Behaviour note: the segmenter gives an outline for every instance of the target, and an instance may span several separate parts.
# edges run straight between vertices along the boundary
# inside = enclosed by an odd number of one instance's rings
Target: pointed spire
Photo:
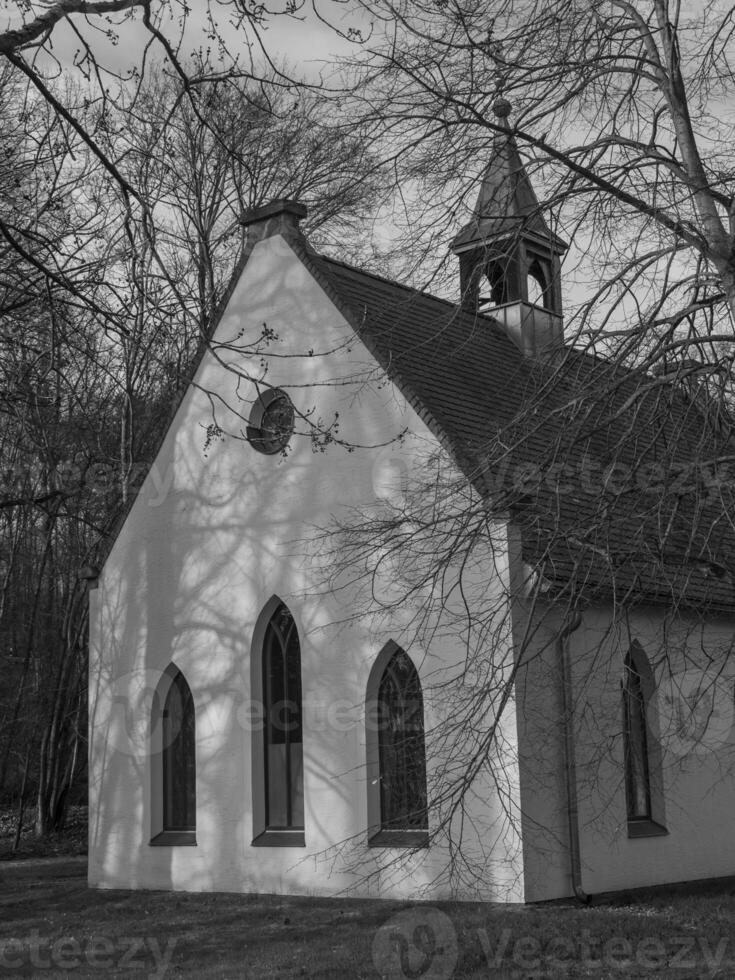
[[[482,243],[517,234],[521,231],[557,243],[562,251],[567,246],[551,232],[543,217],[539,203],[522,162],[514,136],[505,122],[511,111],[511,105],[505,98],[498,98],[493,105],[493,113],[505,126],[494,137],[491,160],[483,176],[480,191],[470,220],[457,235],[452,244],[453,251],[460,252]]]
[[[548,226],[524,166],[512,131],[507,122],[512,105],[500,96],[492,107],[498,120],[490,164],[486,169],[472,217],[453,240],[452,249],[459,259],[462,306],[468,312],[489,314],[504,325],[508,333],[525,353],[535,357],[540,351],[563,346],[562,302],[559,257],[568,247]]]

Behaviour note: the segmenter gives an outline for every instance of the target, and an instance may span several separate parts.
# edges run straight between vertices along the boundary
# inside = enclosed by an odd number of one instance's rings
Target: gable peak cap
[[[247,240],[251,248],[256,244],[278,235],[290,242],[300,242],[305,245],[306,240],[299,224],[307,216],[306,204],[283,197],[245,212],[239,222],[247,229]]]
[[[247,255],[259,243],[280,238],[292,245],[299,245],[309,248],[300,225],[301,220],[307,216],[307,207],[299,201],[285,198],[279,198],[247,212],[240,219],[242,225],[246,230],[245,248]]]
[[[250,210],[244,213],[240,222],[245,226],[284,213],[292,215],[299,221],[307,217],[308,211],[306,205],[296,199],[279,198]]]

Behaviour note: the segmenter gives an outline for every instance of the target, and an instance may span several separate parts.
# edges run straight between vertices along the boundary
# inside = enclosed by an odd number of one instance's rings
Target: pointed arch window
[[[196,844],[196,745],[195,708],[191,691],[182,673],[174,668],[164,675],[163,689],[158,689],[157,706],[163,701],[162,711],[154,705],[153,737],[160,742],[153,773],[154,805],[159,832],[153,836],[151,843],[157,845]]]
[[[262,663],[261,684],[263,709],[262,770],[262,827],[252,843],[259,845],[296,845],[304,843],[303,737],[302,712],[301,659],[298,631],[293,617],[287,606],[282,602],[277,605],[266,625],[262,643]]]
[[[641,676],[629,651],[625,661],[625,678],[623,691],[624,711],[625,761],[627,812],[629,820],[651,819],[651,796],[646,713],[646,703]]]
[[[509,269],[512,263],[506,258],[496,258],[487,263],[485,270],[486,279],[490,287],[490,297],[480,297],[480,303],[492,306],[500,306],[510,301],[509,281]]]
[[[626,804],[629,836],[654,836],[667,833],[663,823],[663,798],[660,748],[657,736],[658,727],[654,701],[655,686],[652,671],[642,648],[635,642],[625,657],[622,689],[625,781]]]
[[[427,842],[428,826],[423,696],[418,671],[406,652],[394,644],[379,658],[380,670],[377,678],[372,676],[374,690],[368,692],[369,709],[368,717],[374,724],[368,729],[368,780],[374,796],[369,812],[370,834],[369,843],[375,845],[419,846]],[[371,727],[376,729],[371,751]]]
[[[530,261],[527,274],[527,283],[528,303],[546,308],[551,308],[550,284],[550,275],[546,264],[536,257]]]

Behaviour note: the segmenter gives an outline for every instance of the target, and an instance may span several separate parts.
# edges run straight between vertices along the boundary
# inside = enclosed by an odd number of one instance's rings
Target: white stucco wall
[[[562,625],[563,611],[542,601],[526,602],[520,598],[527,590],[528,582],[516,581],[517,600],[513,614],[515,644],[520,663],[516,679],[516,691],[519,756],[519,772],[524,863],[524,888],[527,902],[572,895],[573,891],[569,855],[569,830],[565,778],[561,678],[556,638]]]
[[[579,627],[568,639],[572,673],[582,887],[587,894],[735,874],[735,847],[731,826],[735,803],[735,736],[733,702],[735,679],[731,650],[735,623],[724,618],[675,616],[661,607],[641,606],[613,613],[612,605],[586,609]],[[539,900],[571,895],[558,652],[552,636],[560,618],[551,607],[538,616],[541,623],[526,654],[528,667],[522,672],[518,702],[526,887],[526,899]],[[628,837],[624,774],[622,698],[621,689],[624,657],[632,642],[637,641],[646,653],[656,679],[656,694],[648,714],[660,747],[662,787],[661,810],[653,815],[669,831],[664,836]],[[699,696],[700,713],[687,721],[686,699],[704,677],[706,693]]]
[[[393,385],[369,383],[377,365],[283,239],[277,236],[256,246],[217,330],[213,343],[234,345],[205,357],[109,557],[90,603],[90,884],[97,886],[333,894],[347,889],[354,895],[523,899],[519,838],[507,812],[517,806],[516,725],[512,700],[504,713],[501,734],[509,752],[506,797],[501,800],[491,774],[479,774],[468,796],[469,814],[463,825],[463,857],[476,876],[456,876],[445,839],[415,854],[366,848],[364,689],[373,661],[389,638],[406,647],[420,674],[424,691],[427,741],[452,704],[445,682],[462,671],[466,638],[442,632],[428,647],[412,644],[410,603],[387,624],[363,616],[353,588],[333,594],[326,579],[335,562],[315,548],[316,528],[355,507],[374,506],[398,457],[409,467],[438,444]],[[306,847],[252,847],[250,656],[253,632],[259,613],[274,594],[286,602],[298,625],[302,662]],[[149,727],[153,692],[171,661],[183,672],[195,698],[197,741],[197,847],[151,847],[151,769]],[[259,455],[243,438],[216,439],[204,454],[206,428],[211,422],[214,393],[218,426],[229,434],[245,431],[232,409],[248,414],[255,386],[243,373],[260,371],[259,361],[237,350],[240,339],[258,336],[264,324],[276,335],[267,348],[267,383],[286,387],[299,413],[312,410],[328,423],[339,411],[339,438],[354,451],[335,445],[314,453],[308,436],[294,436],[288,457]],[[503,548],[481,573],[488,579],[504,566]],[[442,759],[429,753],[429,784]],[[401,446],[385,445],[405,430]],[[390,592],[390,573],[382,584]]]

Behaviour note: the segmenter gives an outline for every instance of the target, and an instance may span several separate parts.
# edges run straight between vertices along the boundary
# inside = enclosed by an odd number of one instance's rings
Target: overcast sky
[[[355,46],[341,38],[337,32],[319,20],[311,10],[297,18],[281,15],[270,18],[268,26],[260,31],[260,35],[271,57],[280,62],[284,59],[309,75],[318,73],[320,69],[333,63],[335,57],[355,50]],[[95,52],[99,63],[123,73],[139,62],[145,43],[151,39],[138,16],[134,20],[119,17],[119,39],[115,45],[95,25],[101,22],[94,20],[89,25],[79,16],[74,16],[74,23]],[[203,0],[193,3],[180,53],[186,59],[194,50],[211,48],[216,57],[216,47],[207,36],[206,6]],[[74,70],[75,53],[80,47],[80,39],[68,24],[58,24],[52,36],[53,51],[64,72]],[[248,64],[244,35],[233,27],[225,9],[213,5],[220,35],[227,40],[233,53],[238,49]],[[319,9],[332,17],[335,24],[343,30],[357,22],[355,14],[347,12],[342,3],[328,4]],[[178,23],[172,20],[164,24],[165,35],[173,41],[179,38]],[[4,26],[16,26],[20,18],[6,18]],[[162,54],[160,45],[154,44],[151,49],[157,58]]]

